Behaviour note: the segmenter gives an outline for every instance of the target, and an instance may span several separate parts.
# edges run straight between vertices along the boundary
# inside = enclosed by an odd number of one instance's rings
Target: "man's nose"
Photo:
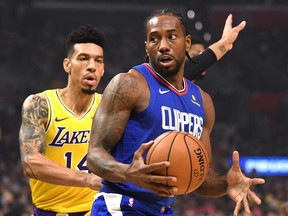
[[[91,58],[88,62],[87,69],[90,70],[95,71],[96,69],[96,64],[95,60]]]
[[[162,53],[170,50],[170,48],[169,43],[167,39],[162,39],[160,43],[159,51]]]

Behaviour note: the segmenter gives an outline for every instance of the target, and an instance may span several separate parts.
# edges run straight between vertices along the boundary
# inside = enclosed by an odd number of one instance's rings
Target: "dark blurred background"
[[[220,39],[225,21],[229,13],[233,14],[235,26],[243,20],[247,20],[247,26],[240,34],[232,50],[227,55],[208,70],[206,78],[196,83],[210,94],[215,104],[216,114],[216,123],[211,137],[215,169],[224,175],[230,166],[229,160],[233,150],[239,150],[241,156],[253,156],[288,157],[288,146],[288,59],[288,4],[287,0],[216,0],[212,1],[202,0],[156,0],[139,0],[135,1],[119,0],[78,1],[74,0],[59,1],[53,0],[0,0],[0,169],[0,216],[22,216],[31,215],[32,207],[28,179],[23,177],[19,154],[18,133],[20,125],[21,106],[25,98],[29,95],[46,89],[65,86],[67,78],[62,68],[62,61],[65,56],[64,41],[67,34],[73,29],[82,24],[93,24],[106,34],[107,41],[105,51],[105,75],[99,86],[99,92],[103,92],[108,81],[117,73],[127,71],[132,66],[143,62],[145,57],[143,26],[146,16],[155,9],[169,8],[182,12],[188,19],[192,36],[204,40],[206,47]],[[264,203],[258,207],[253,205],[253,215],[280,215],[281,206],[288,200],[287,162],[283,161],[279,166],[287,172],[272,175],[260,174],[254,169],[248,176],[260,176],[266,179],[266,185],[254,188]],[[175,204],[175,216],[214,215],[232,215],[234,204],[229,198],[209,199],[190,194],[178,197]]]

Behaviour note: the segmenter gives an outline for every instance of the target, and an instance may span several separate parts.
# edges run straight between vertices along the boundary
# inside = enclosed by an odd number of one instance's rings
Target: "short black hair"
[[[103,34],[98,31],[95,27],[89,24],[85,25],[80,26],[78,29],[76,29],[72,30],[68,36],[67,35],[66,44],[67,56],[72,53],[74,49],[74,45],[80,43],[93,43],[103,48],[104,51],[104,48],[105,38]]]
[[[154,11],[150,16],[148,16],[144,24],[144,28],[145,38],[147,37],[147,25],[149,21],[155,17],[158,17],[163,15],[167,15],[176,17],[179,21],[183,29],[184,35],[186,36],[190,34],[188,26],[187,21],[181,13],[173,11],[173,10],[166,8],[164,9],[162,9]]]

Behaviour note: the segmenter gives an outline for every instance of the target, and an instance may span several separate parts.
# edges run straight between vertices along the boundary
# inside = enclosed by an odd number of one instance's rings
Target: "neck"
[[[165,78],[155,70],[151,64],[149,64],[149,65],[157,75],[158,76],[172,88],[177,91],[180,92],[178,91],[183,91],[185,88],[185,82],[183,77],[179,83],[178,81],[177,74],[174,76],[168,77],[170,78]],[[169,80],[171,81],[168,81]]]
[[[65,88],[60,90],[60,97],[64,104],[77,116],[82,116],[82,114],[86,113],[86,112],[90,105],[94,97],[94,94],[85,94],[80,91],[69,91],[68,88]]]

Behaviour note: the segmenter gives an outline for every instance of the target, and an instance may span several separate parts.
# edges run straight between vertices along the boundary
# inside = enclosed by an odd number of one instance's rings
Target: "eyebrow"
[[[177,32],[179,31],[175,28],[171,29],[166,30],[166,32]],[[153,31],[152,30],[149,34],[149,35],[154,34],[160,32],[157,30]]]
[[[81,52],[83,53],[80,53],[76,56],[89,56],[90,58],[91,55],[87,53]],[[99,58],[103,58],[103,55],[97,55],[94,57]]]

